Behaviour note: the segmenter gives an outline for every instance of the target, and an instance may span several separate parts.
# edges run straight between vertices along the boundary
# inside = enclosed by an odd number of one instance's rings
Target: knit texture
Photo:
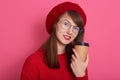
[[[54,23],[58,18],[60,15],[69,10],[72,10],[78,12],[82,17],[84,25],[85,27],[86,21],[86,15],[82,8],[77,4],[75,3],[69,2],[65,2],[57,5],[53,8],[52,9],[48,14],[46,20],[46,28],[48,33],[50,34],[52,31],[52,27]]]
[[[21,75],[21,80],[88,80],[88,76],[87,71],[86,69],[86,75],[83,77],[75,77],[75,76],[70,70],[68,67],[67,63],[66,54],[66,53],[58,55],[59,62],[60,64],[60,68],[58,69],[52,69],[50,68],[44,63],[43,56],[44,51],[40,50],[41,51],[37,51],[28,57],[25,62],[23,66],[22,72]]]

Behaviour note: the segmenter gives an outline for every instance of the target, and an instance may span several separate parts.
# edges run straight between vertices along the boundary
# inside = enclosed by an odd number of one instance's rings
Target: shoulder
[[[28,80],[28,79],[32,80],[34,79],[32,78],[37,79],[39,75],[37,74],[39,74],[39,70],[41,67],[41,65],[43,65],[44,61],[43,63],[43,57],[44,51],[42,50],[38,50],[36,51],[27,57],[23,65],[21,76],[22,80]],[[42,64],[41,64],[41,63],[42,63]]]
[[[43,61],[43,57],[44,51],[43,49],[40,49],[36,51],[35,52],[28,56],[25,62],[25,63],[29,63],[34,64],[40,63],[40,61]]]

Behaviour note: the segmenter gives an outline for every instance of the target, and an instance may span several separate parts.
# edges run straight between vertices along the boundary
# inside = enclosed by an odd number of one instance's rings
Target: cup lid
[[[89,43],[85,42],[75,42],[75,45],[79,45],[88,46],[89,48]]]

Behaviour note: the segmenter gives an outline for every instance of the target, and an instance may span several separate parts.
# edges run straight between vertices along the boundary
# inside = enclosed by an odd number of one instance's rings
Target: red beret
[[[81,15],[83,19],[84,25],[85,27],[86,21],[86,15],[83,10],[78,4],[70,2],[65,2],[60,4],[59,4],[52,9],[48,14],[46,20],[46,28],[48,33],[51,34],[52,30],[52,27],[54,23],[60,15],[67,11],[68,10],[73,10],[77,12]]]

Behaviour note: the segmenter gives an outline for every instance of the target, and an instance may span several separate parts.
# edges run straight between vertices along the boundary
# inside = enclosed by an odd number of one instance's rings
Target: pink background
[[[23,64],[27,56],[31,54],[36,50],[37,50],[42,43],[48,38],[48,34],[46,33],[45,26],[45,18],[47,14],[54,5],[64,1],[62,0],[0,0],[0,80],[18,80],[20,79],[20,75]],[[120,39],[118,35],[120,34],[120,21],[119,23],[120,15],[120,0],[69,0],[78,3],[85,11],[87,15],[88,20],[85,28],[86,28],[85,41],[90,43],[89,54],[90,59],[88,68],[89,74],[89,80],[120,80],[120,57],[120,49],[119,47],[120,43]],[[68,0],[63,0],[66,1]]]

